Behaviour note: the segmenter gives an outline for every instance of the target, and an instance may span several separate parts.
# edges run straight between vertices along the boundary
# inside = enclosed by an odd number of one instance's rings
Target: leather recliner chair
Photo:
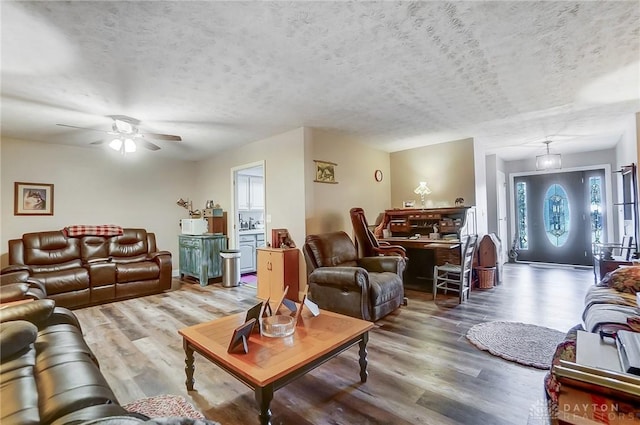
[[[405,260],[399,256],[382,256],[358,258],[357,252],[353,242],[345,232],[337,232],[307,236],[303,249],[307,266],[309,293],[309,298],[322,309],[371,321],[376,321],[400,307],[404,300],[404,291],[402,276],[405,266]]]

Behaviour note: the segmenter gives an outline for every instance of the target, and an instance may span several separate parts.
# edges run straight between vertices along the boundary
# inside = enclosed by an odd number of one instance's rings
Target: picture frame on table
[[[21,216],[25,216],[54,215],[54,185],[45,183],[14,182],[14,215]]]

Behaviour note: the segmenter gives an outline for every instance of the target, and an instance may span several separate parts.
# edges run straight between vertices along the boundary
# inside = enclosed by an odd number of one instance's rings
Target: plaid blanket
[[[68,237],[79,237],[91,235],[94,236],[118,236],[123,234],[123,229],[121,226],[111,225],[73,225],[64,228],[63,233]]]

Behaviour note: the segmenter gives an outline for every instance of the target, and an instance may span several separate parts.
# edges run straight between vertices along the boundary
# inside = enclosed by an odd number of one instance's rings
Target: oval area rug
[[[501,358],[524,365],[540,369],[549,369],[556,346],[564,339],[565,333],[557,330],[536,325],[516,322],[495,321],[477,324],[470,328],[466,335],[470,342],[478,348]]]

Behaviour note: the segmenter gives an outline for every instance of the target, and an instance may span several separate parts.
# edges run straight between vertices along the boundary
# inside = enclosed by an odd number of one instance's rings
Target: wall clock
[[[383,175],[382,171],[378,169],[379,170],[375,170],[374,175],[374,177],[377,182],[381,182],[383,179]]]

